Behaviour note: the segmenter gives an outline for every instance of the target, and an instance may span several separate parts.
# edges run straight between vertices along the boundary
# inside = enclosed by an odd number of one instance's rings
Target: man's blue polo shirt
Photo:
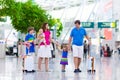
[[[76,28],[73,28],[71,32],[70,37],[74,38],[73,39],[72,45],[81,46],[83,45],[84,36],[86,36],[87,35],[86,30],[82,27],[78,28],[74,27]]]

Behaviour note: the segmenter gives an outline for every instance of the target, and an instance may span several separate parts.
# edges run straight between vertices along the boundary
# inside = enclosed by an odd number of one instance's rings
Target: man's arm
[[[71,45],[72,39],[74,35],[73,29],[70,34],[70,36],[68,42],[68,49],[71,50]]]
[[[88,41],[89,44],[91,44],[91,40],[89,36],[87,35],[85,36]]]
[[[71,49],[71,45],[72,37],[69,37],[68,43],[69,49],[70,51]]]
[[[87,35],[85,36],[87,40],[90,40],[89,36]]]
[[[72,37],[69,37],[68,43],[70,46],[72,39]]]

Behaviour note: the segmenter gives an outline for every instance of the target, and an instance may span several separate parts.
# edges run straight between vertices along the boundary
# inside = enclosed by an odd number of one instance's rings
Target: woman
[[[47,73],[48,69],[48,65],[49,59],[51,56],[50,41],[51,43],[51,35],[50,31],[48,27],[48,23],[44,23],[42,27],[44,35],[45,35],[45,40],[46,44],[42,43],[39,44],[40,48],[39,46],[38,53],[38,59],[39,57],[38,62],[38,68],[40,72],[41,70],[41,66],[43,58],[45,58],[45,68]]]

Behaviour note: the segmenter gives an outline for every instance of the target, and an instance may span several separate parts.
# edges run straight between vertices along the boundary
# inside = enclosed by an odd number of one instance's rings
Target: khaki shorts
[[[82,58],[83,58],[83,46],[78,46],[74,45],[72,46],[73,52],[73,57]]]

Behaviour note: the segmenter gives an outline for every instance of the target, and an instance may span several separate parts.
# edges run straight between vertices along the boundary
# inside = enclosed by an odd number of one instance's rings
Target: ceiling
[[[86,3],[92,3],[97,0],[32,0],[42,7],[47,10],[57,10],[62,9],[68,7],[72,7],[79,6]]]
[[[34,0],[32,1],[36,3],[46,10],[59,10],[67,7],[71,7],[80,6],[80,5],[94,3],[96,1],[100,1],[98,0]],[[25,2],[28,0],[15,0],[18,1]]]

